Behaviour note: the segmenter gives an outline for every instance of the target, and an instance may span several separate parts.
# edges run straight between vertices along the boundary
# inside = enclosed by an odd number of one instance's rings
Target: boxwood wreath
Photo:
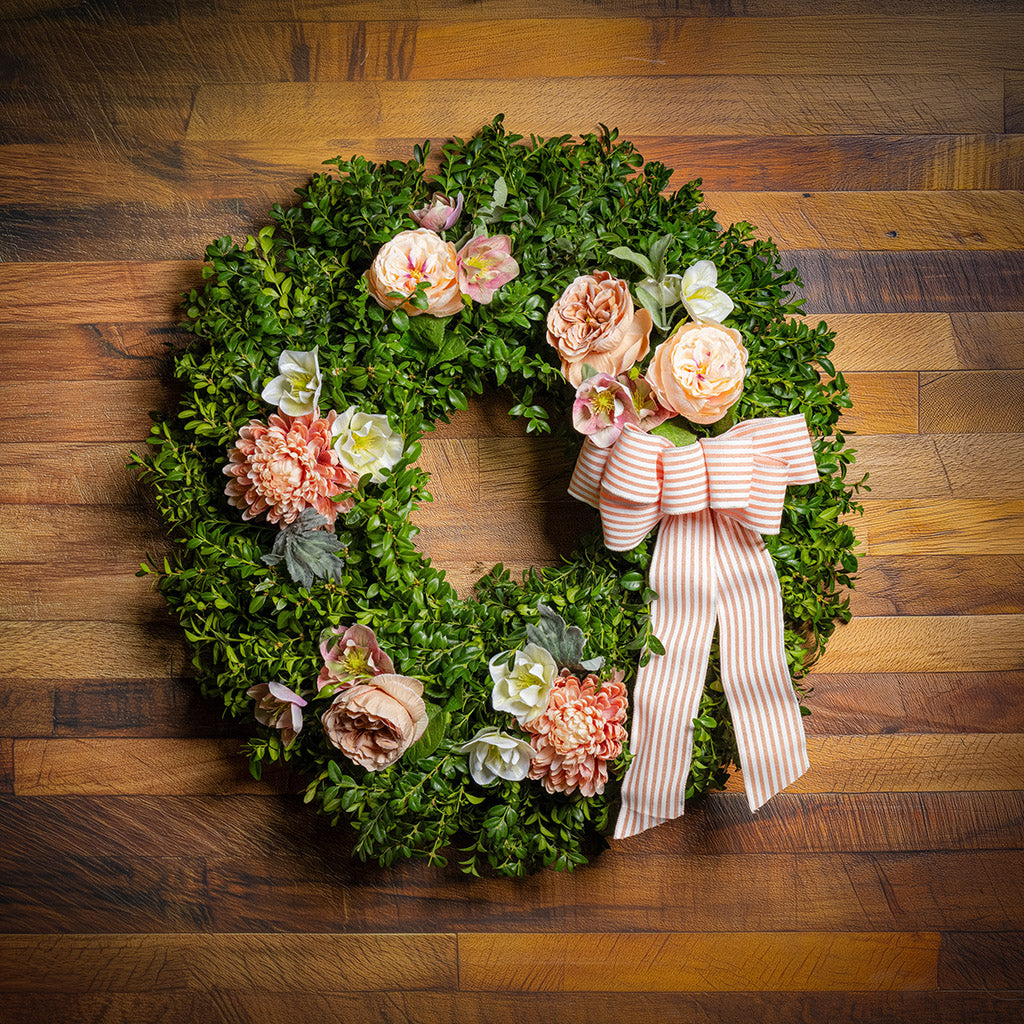
[[[801,413],[806,417],[822,481],[788,490],[780,535],[766,538],[782,585],[788,665],[797,681],[850,611],[843,592],[856,568],[853,532],[841,517],[859,507],[846,475],[854,458],[836,421],[850,403],[846,384],[829,359],[834,337],[825,325],[795,320],[797,271],[782,269],[776,247],[743,222],[723,229],[702,202],[699,180],[667,193],[671,169],[643,157],[614,131],[546,139],[508,134],[500,116],[473,138],[444,145],[438,172],[426,174],[427,142],[410,159],[376,165],[358,156],[328,161],[337,172],[316,174],[291,208],[273,207],[270,224],[238,245],[226,236],[207,247],[203,286],[187,294],[188,345],[174,357],[184,391],[177,413],[154,423],[147,456],[138,457],[175,545],[160,569],[145,565],[184,627],[202,691],[255,729],[245,748],[256,779],[267,762],[286,761],[305,777],[305,801],[355,829],[354,855],[386,865],[417,856],[441,866],[454,856],[463,872],[521,876],[543,865],[570,871],[604,847],[629,757],[628,741],[613,742],[603,792],[550,792],[536,779],[473,778],[470,741],[485,729],[524,744],[531,735],[491,702],[494,683],[530,641],[548,647],[560,666],[596,658],[572,669],[580,680],[592,668],[599,694],[622,678],[627,691],[640,663],[663,649],[650,628],[647,577],[652,537],[625,553],[607,551],[598,534],[587,535],[557,568],[531,568],[520,581],[498,564],[464,601],[416,546],[409,513],[430,499],[428,474],[417,465],[421,438],[476,396],[498,387],[531,433],[556,431],[578,446],[569,415],[573,392],[545,335],[545,317],[572,281],[599,269],[627,282],[654,320],[651,348],[688,314],[659,288],[702,260],[718,270],[704,297],[724,293],[732,302],[727,325],[739,331],[749,355],[745,386],[727,421]],[[318,409],[386,415],[394,464],[375,473],[351,471],[332,534],[312,506],[285,528],[259,514],[246,521],[226,497],[224,468],[247,423],[267,424],[274,400],[308,406],[320,371]],[[449,240],[506,237],[519,274],[480,301],[459,297],[452,316],[429,315],[426,286],[375,300],[364,275],[385,243],[415,227],[411,213]],[[387,668],[421,682],[427,727],[392,765],[367,771],[330,742],[320,719],[360,670],[345,678],[345,650],[377,672]],[[688,798],[723,785],[737,753],[714,646],[696,728]],[[722,429],[675,419],[660,430],[678,444]],[[482,266],[496,266],[508,253],[484,252]]]

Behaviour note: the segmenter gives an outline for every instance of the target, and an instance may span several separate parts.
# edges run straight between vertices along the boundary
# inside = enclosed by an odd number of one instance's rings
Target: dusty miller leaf
[[[262,556],[262,561],[269,565],[276,565],[283,560],[285,567],[293,581],[308,588],[315,578],[343,581],[344,563],[334,555],[343,546],[334,534],[321,529],[327,522],[326,518],[313,509],[305,509],[293,523],[282,529],[276,539],[271,553]]]
[[[599,670],[605,661],[603,657],[590,659],[586,662],[582,661],[584,646],[584,636],[579,627],[566,625],[562,617],[549,606],[539,603],[538,608],[542,617],[537,625],[528,624],[526,628],[527,640],[547,650],[553,657],[559,669],[565,668],[577,674]]]

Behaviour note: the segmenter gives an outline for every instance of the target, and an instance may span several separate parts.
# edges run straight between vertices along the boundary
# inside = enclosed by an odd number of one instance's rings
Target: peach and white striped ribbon
[[[751,810],[757,809],[809,768],[800,710],[785,658],[781,593],[774,566],[760,534],[778,534],[787,484],[813,484],[819,477],[803,415],[746,420],[721,435],[678,449],[665,439],[630,427],[606,450],[584,441],[568,492],[600,510],[606,546],[625,551],[637,545],[656,524],[661,524],[650,568],[650,585],[659,595],[651,605],[652,629],[666,649],[640,670],[635,688],[631,746],[635,756],[625,779],[615,838],[625,838],[682,814],[693,743],[693,725],[704,684],[716,619],[719,625],[722,682],[731,711]]]

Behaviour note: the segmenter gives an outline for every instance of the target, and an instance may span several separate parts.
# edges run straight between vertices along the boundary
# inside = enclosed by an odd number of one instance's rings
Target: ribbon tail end
[[[751,812],[756,812],[767,803],[776,795],[784,790],[808,771],[810,767],[809,760],[804,756],[799,764],[791,774],[780,783],[778,787],[766,793],[762,791],[747,790],[748,805]]]

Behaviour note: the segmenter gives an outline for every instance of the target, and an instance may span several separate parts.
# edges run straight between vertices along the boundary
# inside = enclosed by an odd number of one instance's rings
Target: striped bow
[[[651,604],[652,628],[666,649],[640,670],[635,688],[631,746],[635,756],[625,778],[615,838],[624,838],[681,815],[693,743],[693,723],[703,689],[716,618],[718,622],[723,687],[731,709],[751,810],[758,808],[808,769],[806,745],[799,707],[785,659],[781,592],[774,566],[760,534],[778,534],[787,485],[816,483],[818,474],[803,415],[743,421],[721,435],[678,449],[665,439],[628,426],[612,447],[602,449],[585,440],[568,492],[600,510],[606,546],[615,551],[635,547],[657,523],[662,523],[650,566],[650,585],[660,596]]]

